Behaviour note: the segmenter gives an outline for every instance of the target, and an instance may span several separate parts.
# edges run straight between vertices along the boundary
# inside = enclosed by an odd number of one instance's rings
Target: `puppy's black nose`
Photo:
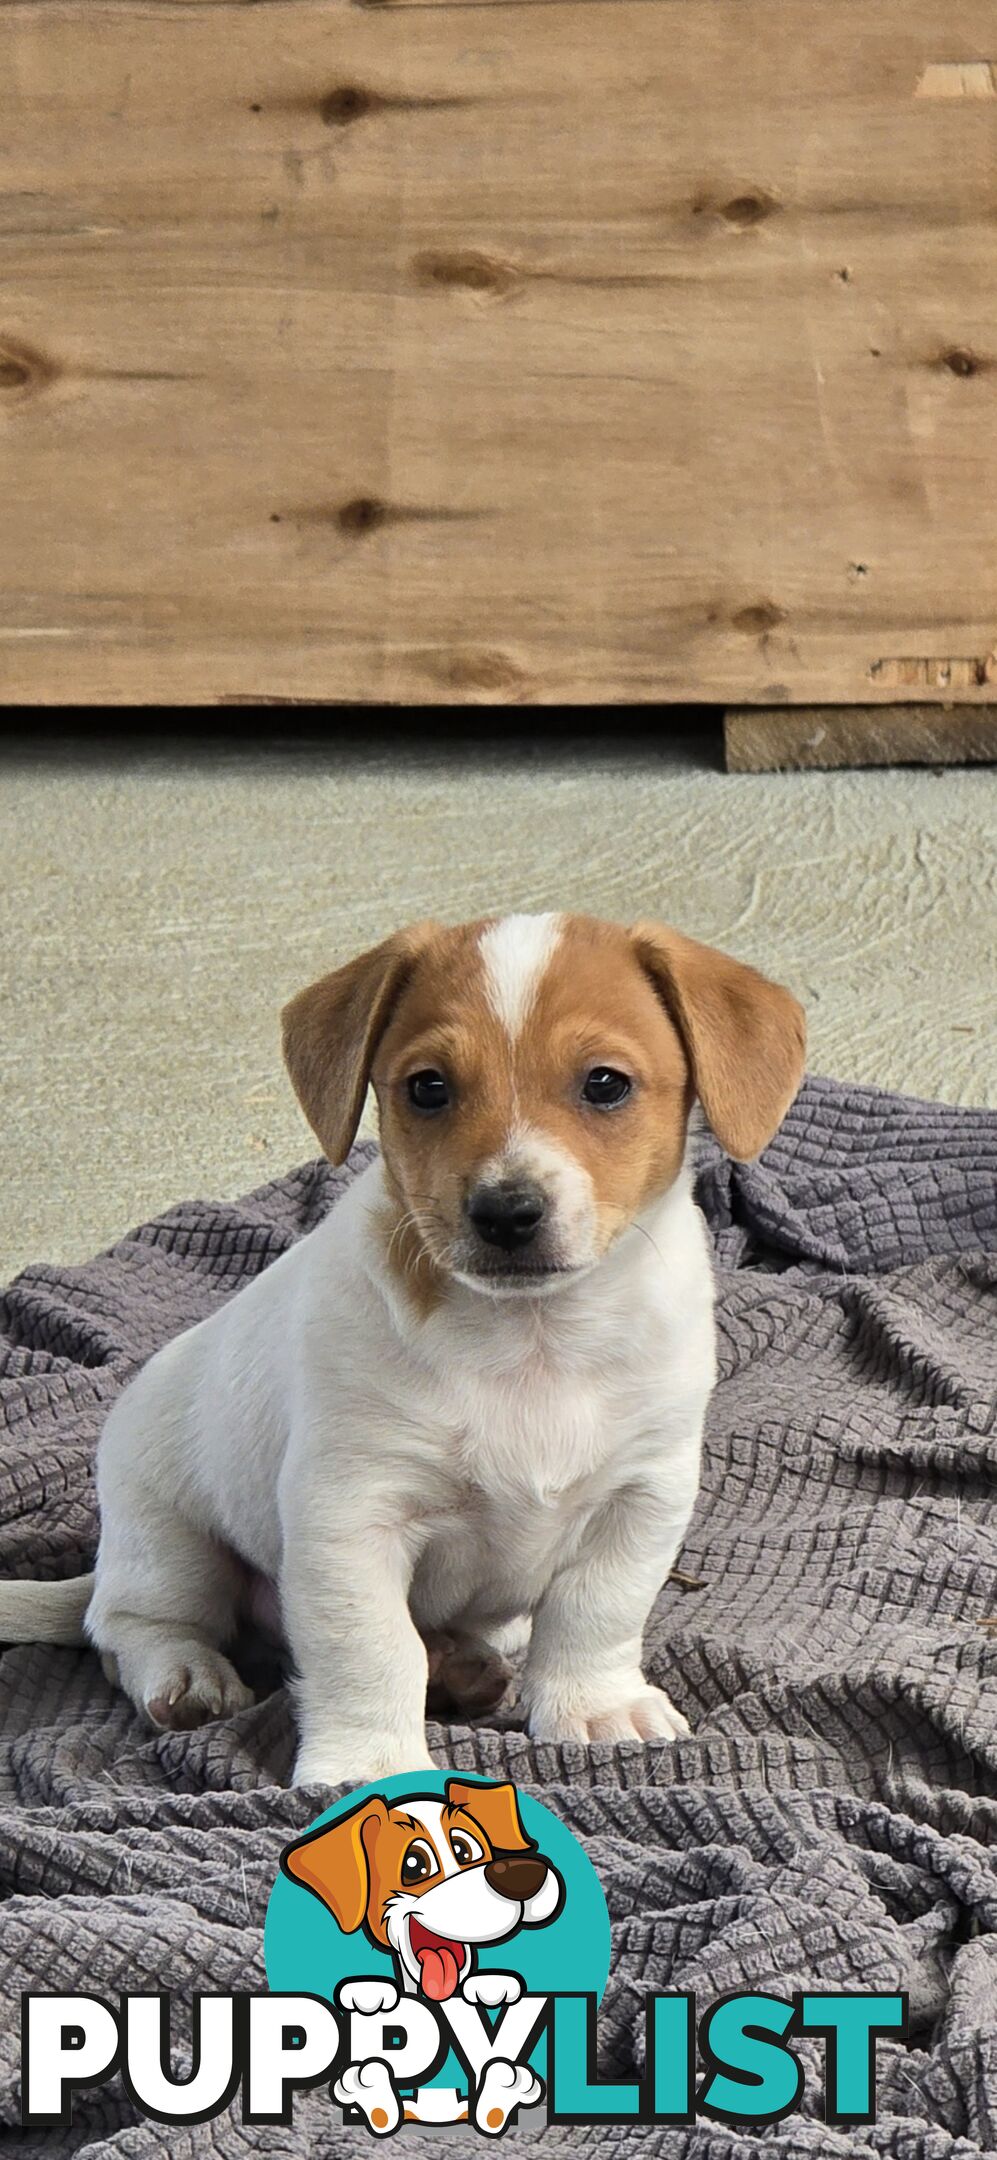
[[[484,1242],[510,1252],[531,1243],[544,1215],[547,1204],[542,1190],[535,1184],[496,1184],[478,1187],[472,1194],[468,1204],[469,1218]]]
[[[487,1883],[500,1894],[512,1900],[524,1902],[537,1894],[546,1878],[547,1864],[542,1857],[525,1854],[515,1854],[510,1856],[497,1856],[487,1862],[483,1872]]]

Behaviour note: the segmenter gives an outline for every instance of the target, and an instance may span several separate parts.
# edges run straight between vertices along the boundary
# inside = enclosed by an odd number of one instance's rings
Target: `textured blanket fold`
[[[728,1990],[866,1987],[909,1991],[911,2047],[880,2044],[879,2119],[871,2127],[827,2130],[822,2119],[819,2053],[810,2052],[804,2110],[760,2135],[704,2122],[692,2128],[546,2129],[548,2152],[665,2153],[677,2160],[858,2154],[901,2160],[958,2160],[997,2151],[997,1638],[981,1623],[997,1613],[997,1118],[811,1079],[761,1163],[735,1167],[704,1140],[697,1188],[717,1253],[721,1378],[709,1419],[703,1490],[680,1565],[705,1587],[664,1586],[647,1637],[647,1665],[691,1718],[695,1736],[676,1747],[533,1745],[511,1710],[493,1727],[429,1727],[438,1761],[512,1777],[563,1815],[599,1868],[613,1919],[613,1967],[600,2021],[603,2070],[619,2075],[641,2062],[644,1999],[649,1989],[694,1989],[703,2005]],[[245,2129],[234,2110],[186,2132],[142,2120],[119,2085],[76,2098],[72,2130],[20,2131],[18,1995],[21,1988],[176,1991],[263,1986],[262,1923],[281,1848],[328,1797],[285,1788],[294,1742],[287,1696],[277,1691],[229,1723],[182,1735],[150,1736],[88,1652],[9,1648],[0,1659],[0,2122],[5,2150],[88,2155],[323,2156],[369,2150],[368,2133],[343,2126],[324,2091],[299,2097],[291,2128]],[[105,1409],[137,1365],[170,1336],[209,1312],[320,1219],[370,1150],[358,1149],[345,1172],[314,1162],[234,1205],[183,1203],[82,1268],[30,1267],[0,1300],[0,1574],[67,1575],[89,1564],[96,1542],[92,1457]],[[437,2156],[455,2149],[446,2134],[405,2130],[415,2150]],[[534,2149],[535,2131],[507,2132],[506,2149]]]

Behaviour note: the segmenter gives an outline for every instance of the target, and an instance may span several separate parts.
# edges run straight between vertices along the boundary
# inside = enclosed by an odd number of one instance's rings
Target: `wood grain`
[[[630,698],[761,704],[937,699],[940,667],[959,701],[986,702],[997,635],[997,99],[917,94],[931,66],[989,66],[997,32],[986,0],[418,0],[257,0],[9,0],[0,6],[0,434],[5,508],[0,527],[0,698],[197,701],[260,696],[514,702]]]
[[[726,712],[724,724],[726,768],[733,772],[763,772],[913,764],[948,765],[997,762],[997,707],[866,706],[778,709],[754,707]]]

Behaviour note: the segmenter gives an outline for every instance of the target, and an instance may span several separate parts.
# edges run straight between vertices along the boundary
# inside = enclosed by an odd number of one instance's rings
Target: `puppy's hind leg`
[[[500,1652],[477,1639],[458,1632],[427,1630],[424,1634],[428,1662],[427,1713],[432,1716],[457,1711],[471,1717],[483,1716],[499,1707],[509,1692],[513,1669]]]
[[[245,1708],[254,1698],[220,1647],[234,1636],[241,1577],[232,1553],[176,1513],[159,1506],[145,1507],[139,1517],[121,1525],[105,1515],[93,1597],[86,1620],[86,1634],[101,1653],[105,1667],[152,1726],[160,1729],[190,1729]]]

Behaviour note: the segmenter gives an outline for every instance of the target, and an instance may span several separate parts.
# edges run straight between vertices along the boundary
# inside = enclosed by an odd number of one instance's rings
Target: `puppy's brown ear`
[[[515,1788],[511,1783],[481,1785],[449,1778],[446,1785],[447,1799],[450,1805],[464,1809],[483,1829],[493,1851],[535,1850],[535,1841],[528,1838],[521,1823]]]
[[[438,927],[427,921],[400,932],[298,993],[282,1010],[284,1058],[298,1099],[327,1156],[336,1164],[344,1161],[355,1137],[367,1089],[372,1059],[398,996],[419,955]]]
[[[711,1129],[727,1153],[740,1162],[753,1159],[769,1143],[794,1098],[803,1076],[806,1044],[806,1018],[796,999],[786,990],[723,953],[692,940],[672,928],[641,922],[631,932],[636,952],[682,1038],[695,1090]]]
[[[370,1881],[365,1837],[370,1826],[379,1826],[387,1820],[388,1811],[383,1799],[375,1798],[362,1803],[348,1815],[290,1845],[281,1856],[281,1869],[293,1880],[307,1887],[332,1911],[343,1933],[354,1933],[362,1924],[368,1908]]]

